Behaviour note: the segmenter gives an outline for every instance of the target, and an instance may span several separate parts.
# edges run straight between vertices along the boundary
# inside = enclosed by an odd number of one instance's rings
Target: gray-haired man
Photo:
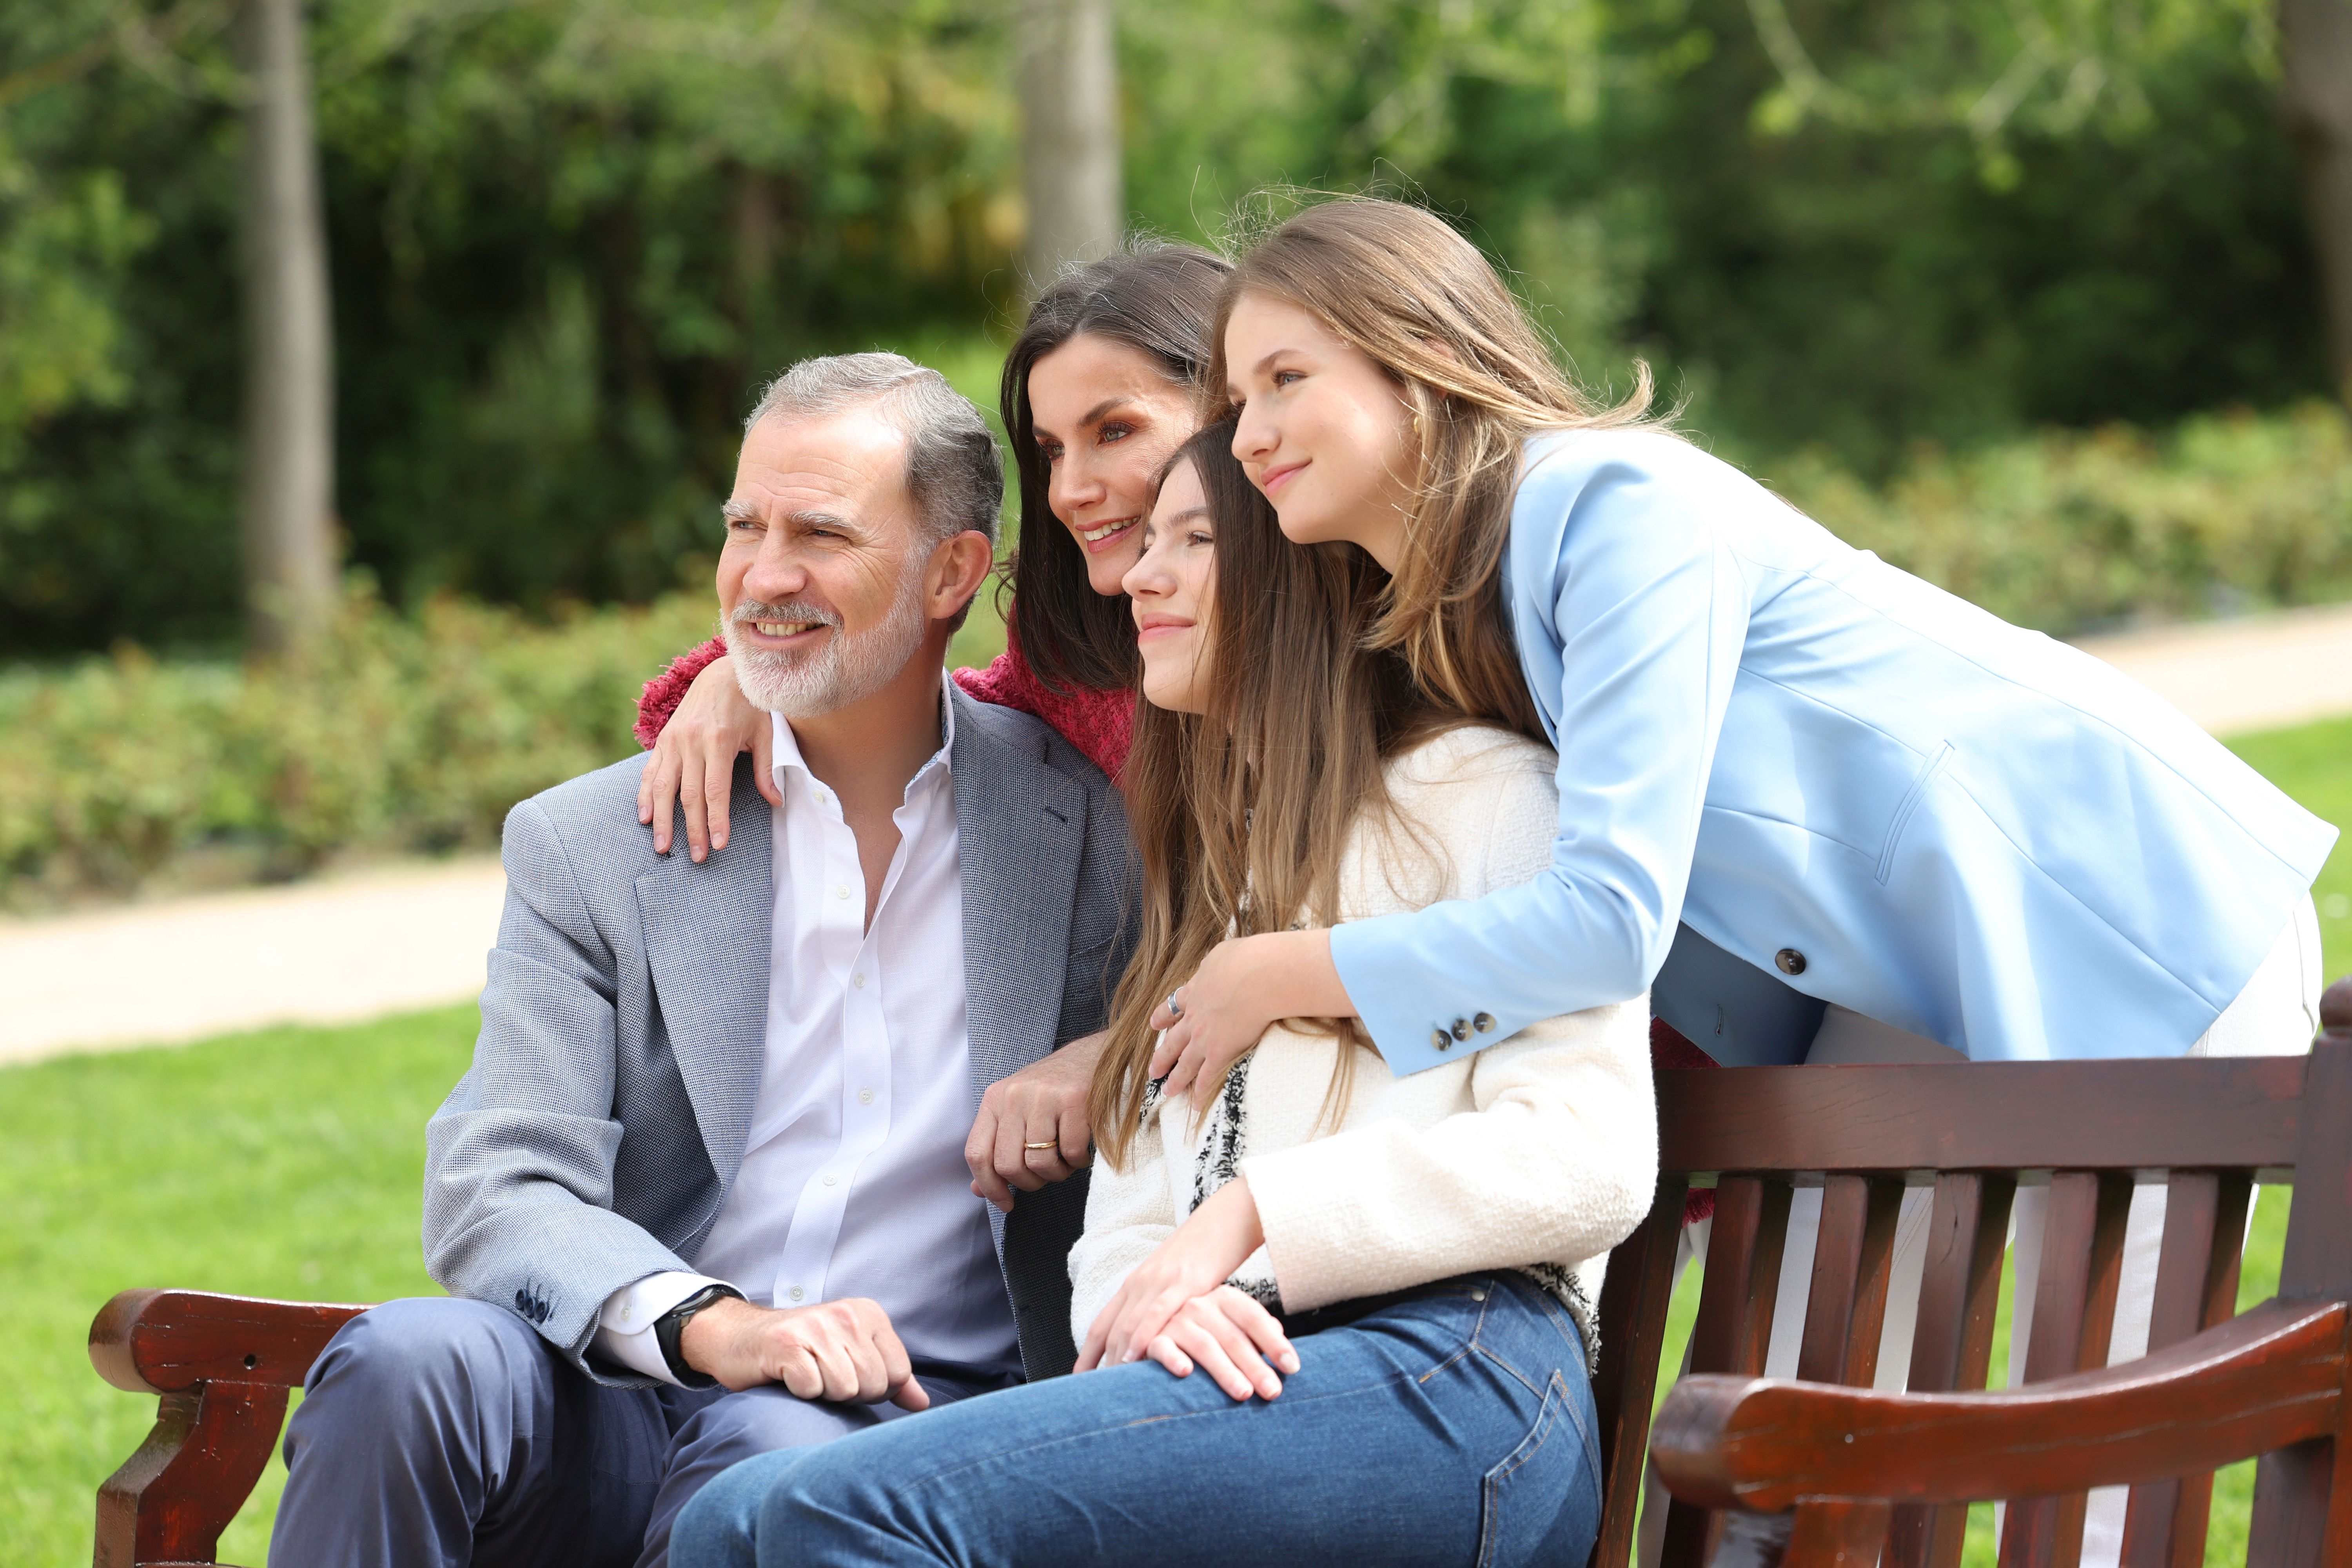
[[[355,1318],[323,1352],[286,1440],[289,1479],[271,1552],[301,1565],[662,1563],[676,1510],[720,1468],[756,1453],[823,1441],[906,1411],[1070,1367],[1065,1257],[1083,1214],[1082,1182],[1028,1195],[1004,1218],[972,1194],[964,1141],[986,1086],[1100,1026],[1132,931],[1126,825],[1104,777],[1042,724],[968,699],[942,678],[944,645],[988,570],[1003,477],[978,413],[935,374],[892,354],[803,361],[771,387],[747,426],[717,579],[739,681],[775,719],[775,773],[784,804],[701,866],[656,855],[635,812],[641,758],[578,779],[517,806],[505,829],[509,902],[491,963],[475,1063],[429,1124],[424,1233],[428,1267],[456,1298],[393,1302]],[[740,767],[732,806],[749,825],[765,805]]]

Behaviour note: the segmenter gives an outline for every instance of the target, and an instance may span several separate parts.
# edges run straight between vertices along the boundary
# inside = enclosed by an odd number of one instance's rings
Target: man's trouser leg
[[[439,1567],[524,1568],[541,1563],[625,1568],[636,1559],[670,1449],[669,1419],[654,1390],[604,1388],[566,1364],[513,1312],[458,1299],[411,1299],[386,1303],[359,1316],[336,1335],[313,1367],[284,1443],[289,1479],[272,1537],[272,1559],[310,1568]]]

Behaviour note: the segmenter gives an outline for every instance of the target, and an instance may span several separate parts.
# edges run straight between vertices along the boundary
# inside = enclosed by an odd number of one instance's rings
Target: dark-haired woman
[[[971,697],[1036,714],[1115,779],[1126,759],[1133,706],[1136,641],[1120,588],[1158,470],[1197,426],[1196,400],[1226,262],[1200,247],[1150,242],[1064,273],[1038,297],[1003,365],[1000,403],[1020,498],[1004,652],[984,670],[957,669],[953,677]],[[755,783],[772,805],[781,805],[770,766],[771,722],[742,697],[719,638],[681,658],[646,689],[636,731],[654,753],[640,784],[639,813],[662,853],[670,849],[675,803],[683,806],[689,850],[697,862],[727,841],[729,793],[738,755],[753,752]],[[1073,1043],[990,1089],[966,1150],[978,1194],[1009,1211],[1013,1194],[1065,1179],[1088,1159],[1085,1097],[1100,1038]]]
[[[1579,1563],[1590,1552],[1600,1512],[1589,1268],[1638,1222],[1655,1180],[1656,1142],[1641,997],[1536,1022],[1507,1044],[1401,1078],[1349,1026],[1297,1019],[1265,1030],[1202,1112],[1149,1081],[1155,1000],[1227,934],[1374,917],[1510,884],[1546,861],[1556,799],[1549,749],[1503,728],[1433,714],[1400,657],[1365,648],[1370,561],[1349,545],[1292,551],[1214,428],[1183,447],[1155,507],[1144,553],[1127,579],[1141,642],[1143,695],[1124,785],[1145,871],[1144,924],[1094,1090],[1101,1152],[1071,1270],[1080,1373],[977,1397],[817,1448],[762,1457],[721,1475],[681,1515],[671,1547],[679,1568],[1003,1563],[1393,1564]]]

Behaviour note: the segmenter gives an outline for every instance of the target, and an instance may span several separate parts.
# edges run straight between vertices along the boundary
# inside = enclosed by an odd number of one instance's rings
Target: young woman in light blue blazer
[[[1339,927],[1245,937],[1219,946],[1157,1015],[1169,1094],[1208,1084],[1276,1019],[1353,1016],[1400,1074],[1459,1058],[1541,1018],[1650,993],[1654,1012],[1721,1063],[2009,1060],[2307,1049],[2322,979],[2309,888],[2337,837],[2164,701],[2085,653],[2013,626],[1842,542],[1748,478],[1647,418],[1648,392],[1605,410],[1572,389],[1486,259],[1437,217],[1401,204],[1350,198],[1304,209],[1244,257],[1227,289],[1210,383],[1235,409],[1234,450],[1295,542],[1352,541],[1391,574],[1377,637],[1404,648],[1428,688],[1459,709],[1520,726],[1558,748],[1559,817],[1549,868],[1531,884]],[[2136,1204],[2116,1357],[2140,1353],[2161,1216],[2159,1187]],[[1890,1306],[1883,1374],[1898,1386],[1906,1368],[1916,1258]],[[1792,1368],[1807,1269],[1790,1258],[1781,1355]],[[2087,1562],[2108,1558],[2096,1506]],[[2032,1194],[2019,1207],[2021,1236],[2040,1228]],[[1904,1228],[1920,1252],[1926,1205]]]

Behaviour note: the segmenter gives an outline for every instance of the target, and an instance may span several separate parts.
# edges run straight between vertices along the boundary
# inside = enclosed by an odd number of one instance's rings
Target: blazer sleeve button
[[[1496,1021],[1494,1016],[1483,1011],[1476,1014],[1472,1020],[1472,1026],[1478,1033],[1492,1032],[1496,1026]]]
[[[1441,1052],[1448,1050],[1454,1042],[1452,1037],[1443,1027],[1433,1030],[1432,1042],[1433,1048]]]
[[[1783,948],[1775,955],[1775,963],[1783,973],[1792,976],[1803,973],[1807,967],[1806,956],[1794,948]]]
[[[1466,1020],[1457,1017],[1451,1026],[1452,1037],[1457,1041],[1467,1041],[1471,1032],[1470,1025]]]

